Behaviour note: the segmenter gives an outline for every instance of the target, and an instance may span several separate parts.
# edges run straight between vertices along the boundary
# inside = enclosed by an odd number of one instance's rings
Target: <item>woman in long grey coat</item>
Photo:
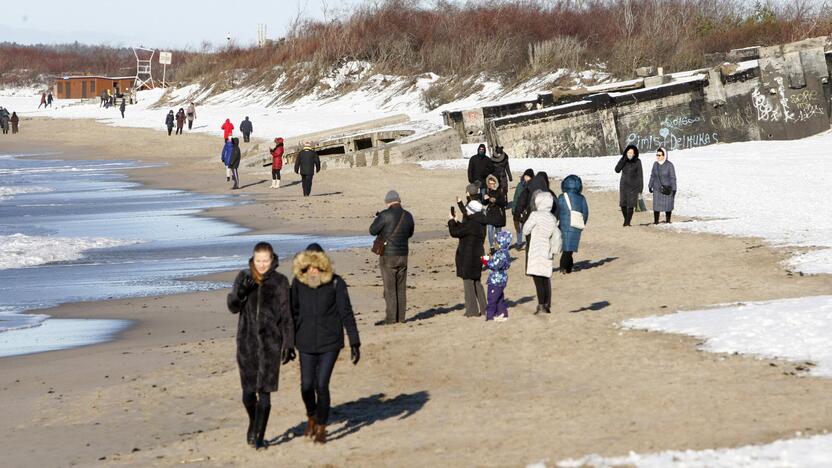
[[[538,305],[535,314],[542,312],[550,314],[551,300],[551,277],[553,269],[553,258],[561,252],[562,242],[556,219],[551,212],[554,201],[552,194],[548,191],[540,191],[535,195],[534,202],[535,210],[529,216],[523,226],[523,235],[529,237],[527,253],[526,275],[532,276],[535,285],[538,301]]]
[[[630,226],[633,214],[638,202],[638,198],[643,190],[643,172],[638,150],[635,145],[628,145],[615,168],[615,172],[621,174],[620,185],[620,205],[624,221],[623,227]]]
[[[653,204],[654,224],[658,224],[659,220],[660,212],[665,212],[666,223],[671,223],[671,215],[674,208],[674,203],[677,186],[675,167],[667,158],[667,154],[665,148],[661,147],[657,150],[657,160],[653,165],[648,186],[649,192],[653,194]]]

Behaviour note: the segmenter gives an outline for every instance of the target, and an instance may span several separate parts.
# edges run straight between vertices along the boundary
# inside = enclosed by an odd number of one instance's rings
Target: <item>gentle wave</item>
[[[83,252],[90,249],[107,248],[139,243],[135,240],[124,240],[105,238],[77,238],[42,236],[29,236],[22,234],[0,236],[0,269],[5,269],[29,267],[55,262],[78,260],[83,257]]]
[[[11,186],[0,186],[0,199],[5,199],[15,195],[23,194],[28,193],[38,193],[53,192],[54,189],[46,187],[33,187]]]

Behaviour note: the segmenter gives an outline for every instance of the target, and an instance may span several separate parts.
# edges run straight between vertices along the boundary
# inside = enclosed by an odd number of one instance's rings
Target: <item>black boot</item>
[[[670,224],[671,222],[671,217],[672,211],[667,211],[669,212],[665,212],[665,217],[666,223]]]
[[[249,419],[249,423],[247,433],[247,441],[248,445],[253,446],[255,445],[255,433],[255,427],[256,403],[244,403]]]
[[[267,448],[267,444],[264,439],[267,425],[271,408],[270,405],[257,405],[255,419],[255,443],[254,445],[257,450],[265,449]]]
[[[654,224],[659,224],[659,220],[660,212],[656,211],[653,212],[654,216]]]
[[[628,226],[627,215],[627,211],[626,207],[621,207],[621,211],[624,219],[623,226],[624,227]]]

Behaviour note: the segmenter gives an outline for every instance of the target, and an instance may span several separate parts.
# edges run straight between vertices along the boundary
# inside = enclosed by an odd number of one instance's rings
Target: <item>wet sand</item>
[[[612,455],[669,449],[700,449],[760,443],[832,429],[832,382],[795,370],[799,364],[699,352],[694,338],[619,329],[621,320],[723,303],[828,294],[832,277],[791,275],[782,268],[783,254],[757,240],[665,231],[647,226],[649,214],[637,214],[634,228],[622,229],[616,193],[588,192],[591,216],[572,275],[553,277],[553,315],[534,316],[534,287],[524,275],[522,254],[512,266],[506,295],[513,305],[508,323],[493,323],[462,317],[462,287],[452,268],[455,242],[447,237],[447,210],[466,185],[462,172],[423,170],[414,165],[325,171],[314,178],[313,197],[302,199],[297,176],[284,169],[284,189],[269,190],[268,171],[240,170],[244,189],[233,194],[253,203],[207,212],[265,233],[364,234],[387,189],[396,188],[418,224],[409,264],[408,323],[391,326],[373,326],[384,317],[377,258],[365,248],[333,253],[336,269],[349,284],[363,342],[361,363],[353,367],[343,352],[333,376],[331,442],[319,447],[297,437],[305,420],[296,361],[281,369],[281,389],[275,396],[267,436],[275,445],[259,453],[244,444],[246,418],[241,402],[234,350],[235,318],[225,310],[225,291],[65,305],[45,312],[56,317],[124,318],[137,321],[119,340],[99,345],[0,360],[0,392],[5,412],[0,428],[0,458],[5,466],[60,466],[102,464],[168,466],[184,462],[212,466],[517,466],[596,453]],[[219,158],[221,139],[204,135],[170,136],[153,130],[104,127],[91,121],[27,120],[24,133],[2,140],[4,152],[60,148],[62,158],[127,159],[169,163],[163,167],[128,171],[131,177],[150,186],[230,194]],[[215,276],[230,281],[234,272]]]

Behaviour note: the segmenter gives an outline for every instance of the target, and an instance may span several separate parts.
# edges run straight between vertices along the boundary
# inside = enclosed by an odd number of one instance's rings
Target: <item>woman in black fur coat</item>
[[[234,282],[233,288],[227,299],[228,308],[232,313],[239,314],[237,337],[237,359],[243,392],[242,399],[249,417],[247,442],[258,449],[266,448],[264,437],[270,411],[270,393],[278,390],[279,367],[294,359],[294,326],[290,306],[288,278],[276,271],[278,260],[270,244],[262,242],[255,245],[253,257],[249,261],[249,268],[240,271]]]

